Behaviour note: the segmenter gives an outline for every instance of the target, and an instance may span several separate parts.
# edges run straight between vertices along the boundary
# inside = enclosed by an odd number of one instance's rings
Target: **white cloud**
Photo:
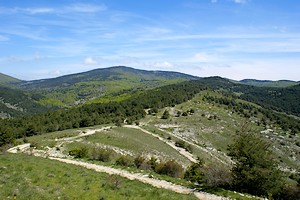
[[[24,12],[28,12],[30,14],[44,14],[53,13],[54,11],[54,9],[53,8],[49,8],[43,7],[45,8],[30,8],[20,9],[24,11]]]
[[[107,8],[106,6],[102,4],[102,5],[83,4],[73,4],[73,5],[66,7],[66,11],[75,12],[89,13],[93,13],[106,10]]]
[[[169,62],[165,61],[161,62],[156,62],[150,65],[154,68],[157,69],[170,69],[174,67],[175,67],[175,65]]]
[[[86,59],[85,57],[84,64],[87,65],[94,65],[98,63],[91,57],[87,57]]]
[[[58,14],[74,12],[83,13],[93,13],[102,11],[107,10],[107,7],[103,4],[91,4],[77,3],[79,4],[74,4],[66,6],[60,7],[24,7],[16,7],[12,8],[0,7],[0,13],[5,14],[13,14],[20,13],[33,15],[38,14],[47,14],[60,13]]]
[[[240,4],[244,4],[248,2],[250,0],[233,0],[234,2]]]
[[[196,53],[192,59],[193,60],[197,62],[208,62],[216,60],[214,59],[216,58],[212,55],[204,52],[199,52],[201,53]]]
[[[211,0],[211,3],[217,3],[219,1],[217,0]]]

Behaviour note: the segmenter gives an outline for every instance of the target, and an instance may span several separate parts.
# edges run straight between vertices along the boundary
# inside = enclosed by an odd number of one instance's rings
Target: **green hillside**
[[[49,109],[37,103],[38,101],[41,97],[40,95],[36,95],[33,93],[25,92],[21,90],[8,87],[4,86],[0,86],[0,118],[5,118],[18,117],[35,114],[37,113],[49,111]]]
[[[127,67],[114,67],[99,69],[81,73],[68,75],[51,79],[37,80],[19,84],[21,88],[28,91],[37,91],[46,97],[39,101],[42,105],[47,105],[63,107],[67,107],[83,103],[90,100],[94,102],[101,101],[101,98],[108,95],[112,100],[114,96],[130,91],[136,91],[148,89],[189,80],[197,79],[197,77],[176,72],[154,71],[139,70]]]
[[[13,145],[22,144],[13,151],[48,158],[64,158],[63,162],[76,163],[82,166],[93,164],[110,167],[109,169],[122,169],[143,177],[147,176],[147,182],[153,177],[178,184],[235,198],[242,198],[232,190],[268,198],[281,199],[294,199],[299,193],[299,184],[300,178],[298,172],[300,168],[299,158],[300,134],[299,105],[300,95],[299,85],[281,88],[271,87],[259,87],[236,83],[230,80],[218,77],[212,77],[186,81],[182,79],[170,79],[180,83],[171,84],[164,78],[163,86],[157,87],[137,86],[139,81],[133,81],[133,75],[114,82],[132,80],[132,89],[120,90],[116,89],[115,93],[107,93],[100,99],[65,109],[61,109],[13,119],[0,120],[0,146],[3,151]],[[18,99],[15,104],[3,104],[7,107],[20,108],[18,102],[25,102],[29,99],[36,103],[46,96],[42,96],[43,89],[39,89],[40,95],[33,95],[36,89],[26,92],[2,87],[2,96],[6,96],[9,101],[13,102]],[[140,72],[130,68],[117,67],[108,69],[111,75],[111,70],[124,75],[124,71]],[[152,76],[154,72],[142,71],[143,76],[148,73]],[[159,77],[168,76],[163,72]],[[245,195],[246,199],[255,197]],[[11,99],[7,97],[18,97]]]
[[[240,98],[248,101],[253,102],[262,106],[265,108],[272,109],[277,111],[295,115],[300,116],[300,104],[297,102],[300,102],[300,84],[288,87],[279,88],[273,87],[258,87],[235,83],[228,79],[217,77],[211,77],[207,78],[199,79],[199,83],[206,85],[215,89],[227,91],[230,93],[232,92],[238,94]]]
[[[158,167],[151,168],[152,161],[158,166],[163,162],[167,162],[173,159],[187,170],[191,162],[190,154],[193,159],[198,157],[205,162],[204,169],[207,177],[203,181],[210,177],[213,172],[205,170],[210,169],[220,171],[222,179],[226,182],[228,173],[233,164],[228,154],[228,145],[233,143],[239,130],[246,124],[253,131],[272,144],[272,151],[268,154],[278,161],[280,168],[285,170],[286,175],[293,178],[288,181],[294,185],[294,178],[293,172],[299,170],[300,165],[298,151],[300,139],[299,131],[295,134],[282,128],[278,122],[267,117],[271,114],[284,121],[284,116],[277,115],[270,110],[268,115],[264,109],[259,106],[240,99],[233,95],[229,96],[221,91],[208,90],[199,91],[191,100],[174,105],[170,101],[170,106],[155,110],[147,109],[147,115],[139,121],[138,126],[128,121],[119,125],[111,125],[113,124],[86,128],[68,130],[34,136],[26,138],[26,142],[30,142],[38,151],[44,151],[46,155],[60,155],[59,151],[66,155],[71,154],[88,162],[92,162],[110,166],[119,167],[125,166],[127,170],[149,174],[155,177],[169,180],[177,183],[188,184],[182,180],[162,176]],[[299,124],[299,120],[289,118],[290,122],[294,121]],[[215,193],[224,195],[224,191],[220,193],[216,190],[211,191]],[[214,186],[209,182],[204,182],[210,187]],[[22,143],[25,139],[20,139],[16,143]],[[164,118],[166,111],[170,114]],[[166,86],[168,92],[171,86]],[[200,189],[205,188],[202,183]],[[230,191],[225,194],[231,196]],[[142,165],[136,164],[138,160]],[[223,183],[217,182],[217,186]],[[156,159],[151,161],[152,157]],[[174,93],[179,93],[173,90]]]

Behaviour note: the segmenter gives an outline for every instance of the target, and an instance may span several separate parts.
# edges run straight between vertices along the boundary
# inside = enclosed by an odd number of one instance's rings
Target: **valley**
[[[92,169],[88,173],[104,176],[111,181],[107,194],[92,186],[94,182],[80,194],[84,200],[92,191],[105,199],[118,199],[120,195],[129,199],[135,199],[129,189],[123,190],[135,184],[124,180],[124,178],[149,184],[164,192],[157,192],[157,198],[164,199],[165,191],[176,198],[197,199],[250,199],[262,197],[272,198],[282,194],[276,192],[281,183],[295,189],[285,193],[292,197],[298,194],[300,159],[300,124],[298,107],[299,91],[298,84],[279,86],[276,82],[274,87],[259,86],[247,85],[219,77],[199,78],[172,72],[139,71],[131,68],[113,67],[54,79],[15,83],[6,82],[1,91],[2,101],[6,107],[15,110],[28,106],[28,110],[40,106],[46,110],[28,112],[21,118],[6,109],[1,110],[5,119],[0,119],[0,143],[2,151],[0,159],[4,161],[0,169],[7,169],[17,157],[22,163],[28,159],[42,164],[40,168],[30,166],[23,169],[16,169],[30,174],[45,170],[42,166],[46,163],[51,166],[61,162],[57,167],[60,172],[64,166],[68,165],[75,170],[82,168]],[[280,174],[277,186],[270,187],[257,193],[240,189],[241,184],[234,185],[234,169],[240,161],[232,156],[234,147],[237,143],[239,136],[245,134],[253,137],[254,145],[248,147],[245,143],[246,151],[252,152],[248,157],[252,159],[256,167]],[[16,171],[8,173],[10,184],[2,180],[0,187],[5,189],[1,196],[9,198],[13,194],[19,195],[21,189],[25,199],[32,198],[29,190],[35,190],[42,180],[31,181],[32,188],[27,190],[21,185],[14,186],[12,177],[16,177]],[[60,98],[59,104],[46,103],[45,99],[54,94],[64,98],[72,93],[77,95],[68,103]],[[49,199],[61,196],[72,198],[73,192],[60,189],[59,192],[49,194]],[[137,199],[149,199],[149,194],[144,193],[144,186],[138,186],[145,198],[138,195]],[[84,89],[89,95],[83,98],[79,95]],[[259,152],[266,161],[260,161],[255,152]],[[40,194],[36,191],[37,198],[46,195],[42,190]],[[64,188],[56,183],[49,188]],[[72,104],[79,99],[85,99],[78,105]],[[266,191],[270,192],[272,187],[272,195],[267,196]],[[110,189],[117,192],[116,194],[110,193]],[[107,89],[99,91],[99,86]],[[52,173],[51,177],[57,177],[56,173]],[[264,163],[272,163],[266,167]],[[26,166],[26,162],[19,164]],[[286,188],[280,190],[289,191]]]

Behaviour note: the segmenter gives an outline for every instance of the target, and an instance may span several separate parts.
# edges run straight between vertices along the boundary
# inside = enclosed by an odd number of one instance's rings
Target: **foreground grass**
[[[133,181],[117,176],[113,176],[102,173],[98,173],[87,169],[54,161],[21,154],[0,154],[0,199],[12,199],[15,197],[18,199],[88,199],[197,199],[192,195],[184,195],[175,193],[167,190],[155,188],[137,181]]]

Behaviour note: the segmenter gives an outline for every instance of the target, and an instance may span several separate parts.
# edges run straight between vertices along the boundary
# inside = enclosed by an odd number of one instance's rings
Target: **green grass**
[[[78,134],[87,130],[88,129],[98,129],[103,127],[103,125],[98,125],[96,126],[84,128],[73,129],[69,129],[61,131],[52,132],[40,135],[37,135],[25,138],[25,142],[32,143],[36,147],[39,149],[43,149],[44,146],[54,147],[57,142],[54,140],[69,137],[73,137],[78,135]],[[23,139],[19,139],[15,142],[18,144],[20,144],[24,143],[24,138]]]
[[[0,154],[0,199],[13,199],[14,195],[15,195],[17,199],[24,200],[33,199],[31,200],[40,199],[90,199],[154,199],[197,199],[192,195],[182,195],[167,190],[155,188],[137,181],[133,181],[117,176],[113,176],[102,173],[98,173],[92,170],[85,169],[80,167],[63,163],[56,161],[39,158],[21,154]]]
[[[176,159],[176,161],[187,166],[190,162],[175,150],[168,145],[161,141],[157,138],[143,132],[143,131],[131,128],[120,127],[116,127],[107,131],[103,131],[87,137],[85,141],[91,142],[95,144],[95,145],[99,143],[102,144],[120,148],[131,152],[135,155],[153,155],[157,156],[161,159],[166,160]],[[66,149],[70,149],[70,145],[73,149],[75,147],[74,144],[68,144]]]

